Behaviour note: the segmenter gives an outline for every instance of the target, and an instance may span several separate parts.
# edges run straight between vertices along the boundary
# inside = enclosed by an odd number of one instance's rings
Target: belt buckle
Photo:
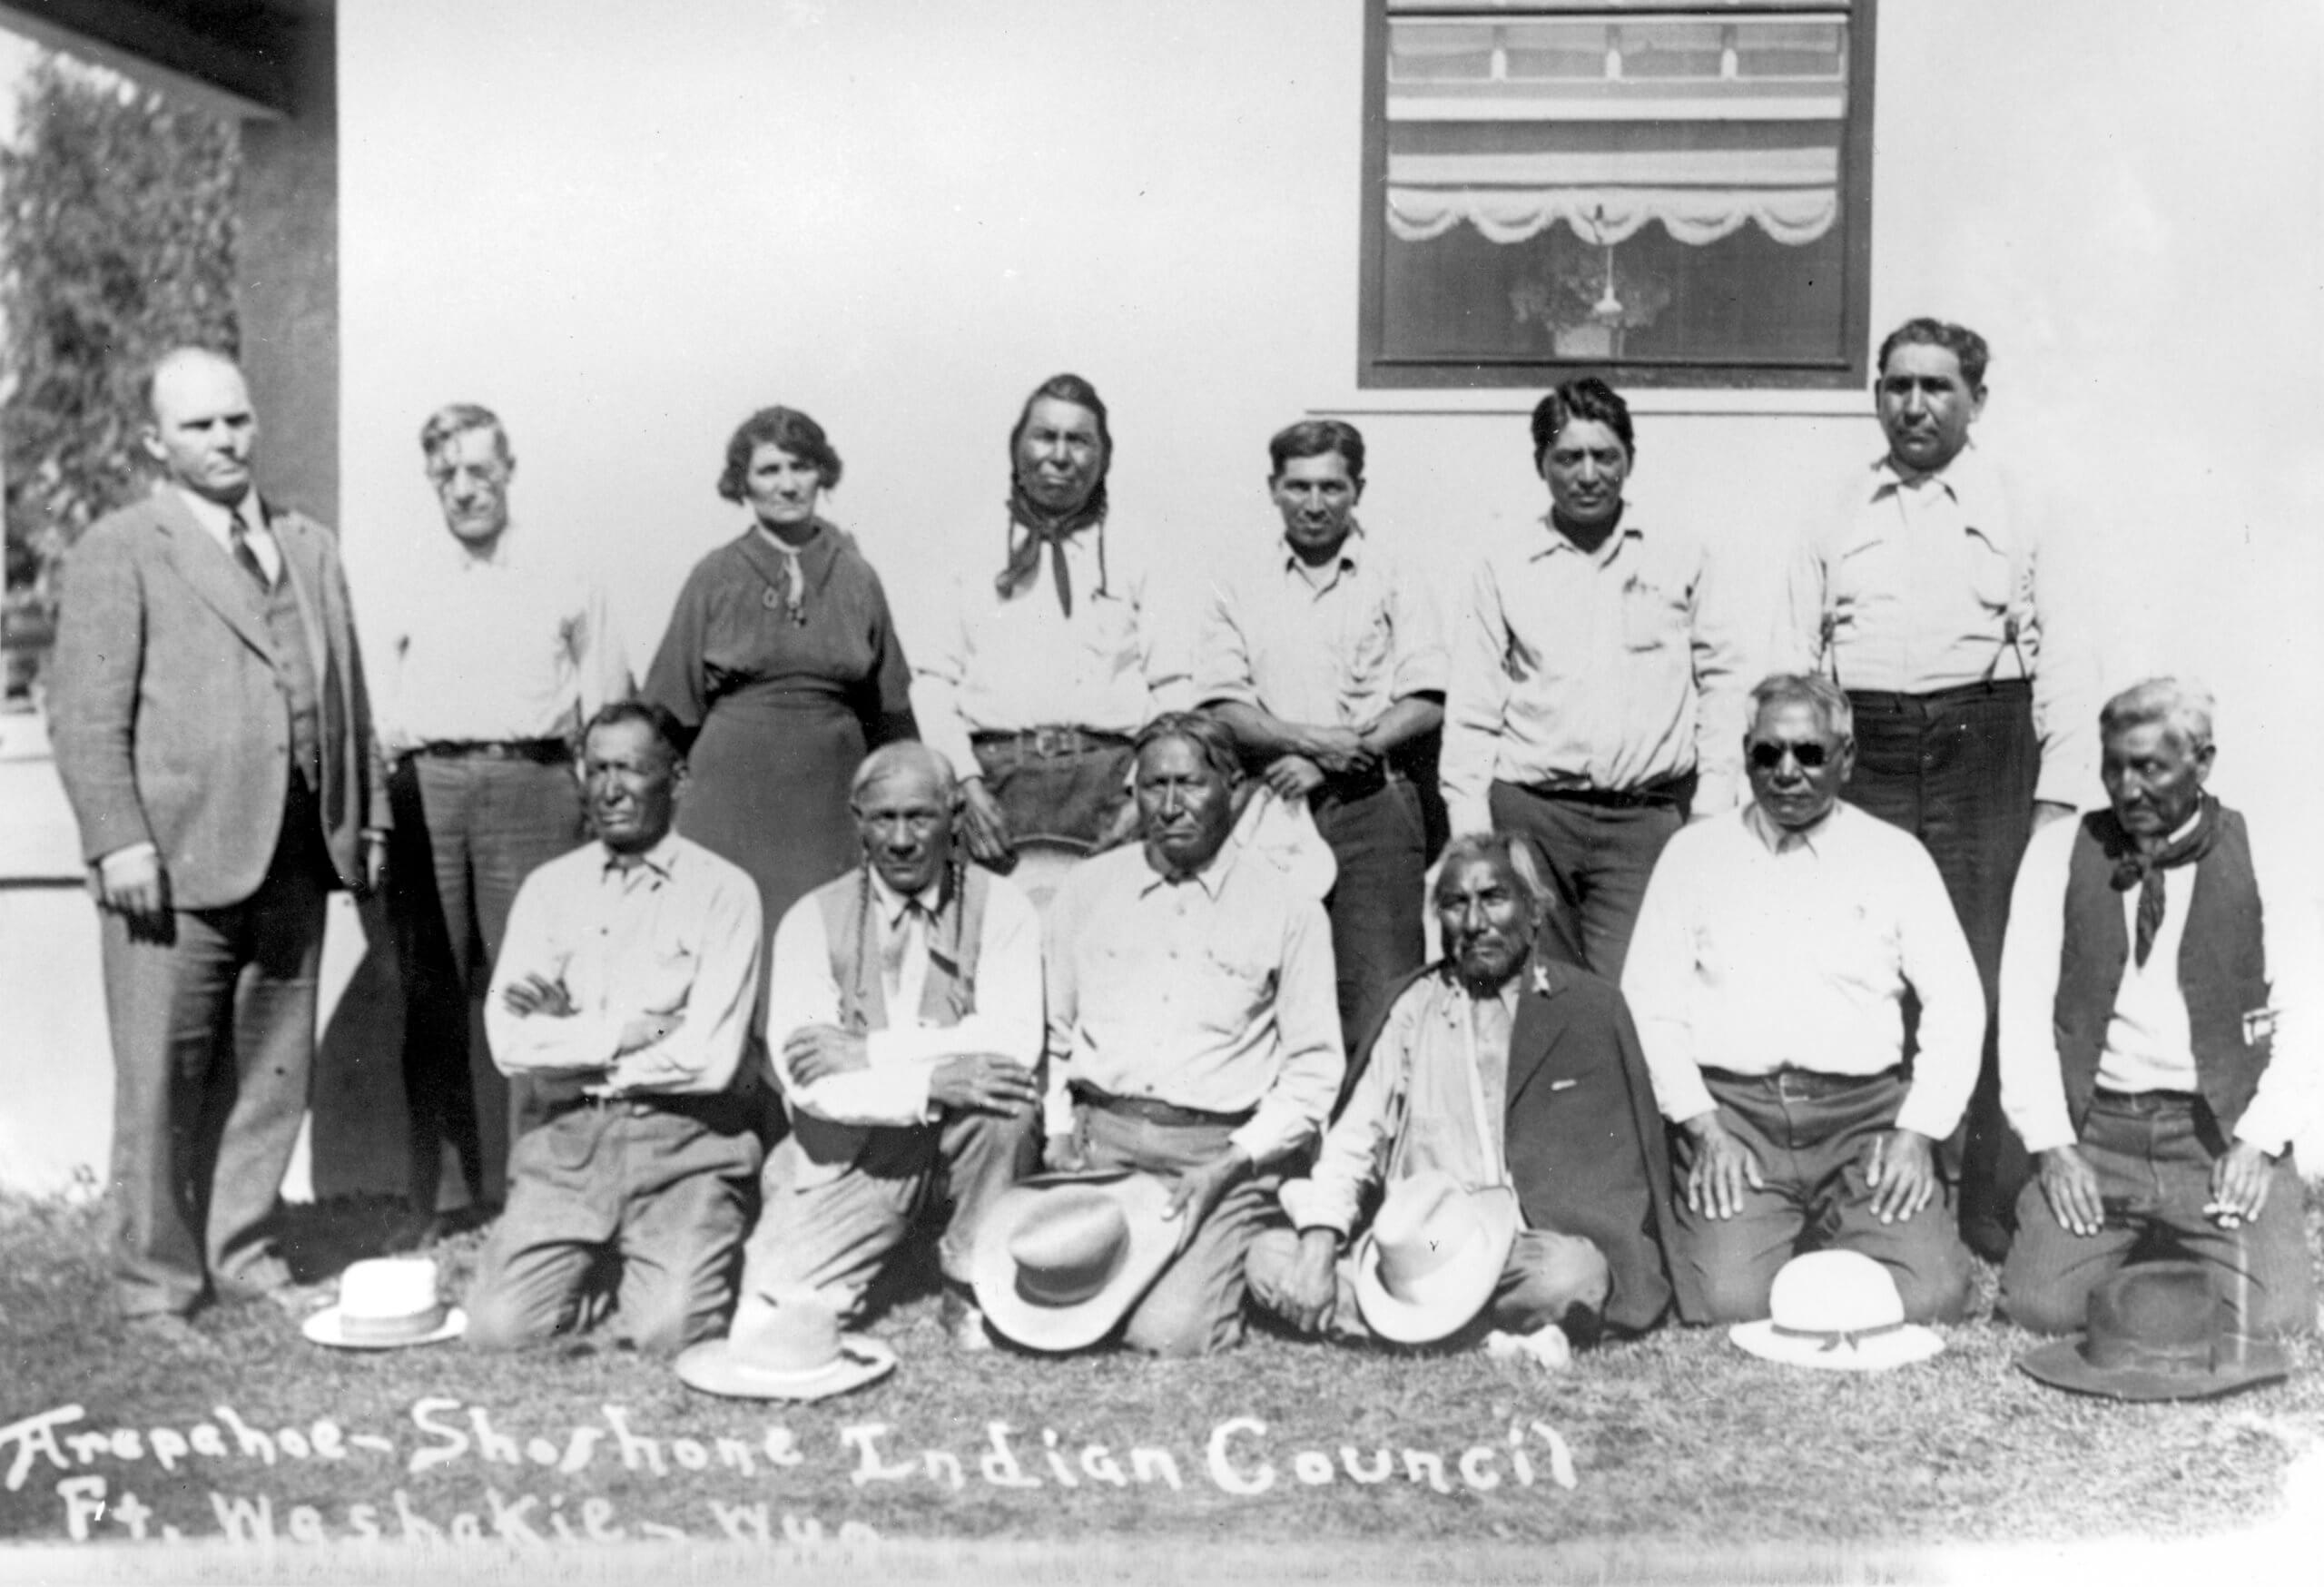
[[[1031,732],[1035,754],[1041,758],[1053,758],[1071,753],[1074,729],[1043,725],[1034,728]]]

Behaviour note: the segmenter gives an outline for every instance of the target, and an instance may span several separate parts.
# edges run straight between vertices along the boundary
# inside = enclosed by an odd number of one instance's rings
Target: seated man
[[[1285,869],[1227,840],[1240,763],[1233,739],[1215,719],[1172,712],[1147,725],[1135,744],[1135,794],[1145,841],[1102,853],[1069,873],[1052,904],[1049,925],[1048,1162],[1051,1169],[1137,1169],[1176,1179],[1169,1212],[1193,1227],[1179,1253],[1128,1316],[1124,1336],[1132,1346],[1167,1355],[1198,1355],[1239,1342],[1246,1253],[1275,1195],[1279,1165],[1315,1140],[1344,1071],[1328,926],[1320,905]]]
[[[2162,677],[2142,683],[2110,700],[2101,714],[2102,775],[2112,807],[2036,833],[2016,881],[2001,971],[2003,1103],[2039,1168],[2018,1199],[2019,1234],[2003,1272],[2001,1306],[2014,1322],[2043,1333],[2082,1329],[2091,1290],[2136,1257],[2169,1255],[2210,1265],[2249,1336],[2307,1333],[2315,1329],[2314,1278],[2303,1235],[2302,1186],[2289,1141],[2313,1106],[2319,1049],[2304,1020],[2307,986],[2290,967],[2319,965],[2309,901],[2254,848],[2244,817],[2203,791],[2214,757],[2211,698],[2199,685]]]
[[[1966,1302],[1970,1270],[1935,1168],[1933,1148],[1958,1122],[1976,1078],[1985,1008],[1974,965],[1932,859],[1910,835],[1838,800],[1855,758],[1849,700],[1824,678],[1777,674],[1758,685],[1744,746],[1752,804],[1681,830],[1666,848],[1649,884],[1621,986],[1638,1023],[1660,1109],[1689,1138],[1673,1254],[1683,1318],[1696,1323],[1764,1319],[1776,1274],[1804,1241],[1869,1255],[1891,1270],[1909,1321],[1957,1320]],[[1903,996],[1909,986],[1922,1009],[1912,1077],[1905,1078]]]
[[[1513,1185],[1524,1219],[1487,1311],[1491,1328],[1522,1338],[1534,1356],[1555,1366],[1605,1323],[1631,1333],[1654,1325],[1671,1295],[1659,1238],[1669,1230],[1669,1169],[1660,1121],[1630,1013],[1610,982],[1531,953],[1551,896],[1527,843],[1503,835],[1467,835],[1449,845],[1433,893],[1446,958],[1392,991],[1393,1002],[1348,1105],[1326,1135],[1313,1176],[1285,1184],[1280,1199],[1293,1227],[1260,1235],[1246,1267],[1253,1298],[1299,1331],[1357,1342],[1368,1335],[1356,1309],[1354,1260],[1344,1254],[1370,1189],[1433,1170],[1469,1189]]]
[[[768,1047],[792,1119],[792,1133],[772,1148],[763,1178],[762,1218],[746,1248],[743,1295],[815,1290],[843,1317],[854,1310],[928,1200],[949,1199],[952,1210],[937,1250],[945,1285],[943,1321],[956,1343],[980,1349],[990,1343],[969,1294],[976,1235],[990,1202],[1031,1165],[1043,1029],[1039,923],[1030,902],[1006,879],[959,862],[954,844],[961,798],[949,763],[921,744],[902,741],[872,752],[855,774],[852,802],[866,861],[791,907],[775,934],[767,1010]]]
[[[507,1207],[487,1244],[468,1300],[468,1341],[482,1348],[512,1348],[576,1326],[596,1310],[587,1280],[606,1256],[618,1259],[616,1309],[621,1336],[639,1349],[667,1353],[722,1331],[761,1157],[741,1066],[759,967],[761,917],[756,887],[744,871],[671,831],[685,770],[666,711],[627,701],[599,709],[585,733],[582,776],[596,841],[539,867],[517,892],[486,1010],[491,1055],[506,1074],[531,1079],[544,1117],[514,1147]]]

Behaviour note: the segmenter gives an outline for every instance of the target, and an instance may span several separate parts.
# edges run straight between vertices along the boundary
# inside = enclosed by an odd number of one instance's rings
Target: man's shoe
[[[216,1344],[192,1326],[188,1319],[172,1312],[144,1313],[126,1319],[123,1333],[133,1347],[160,1351],[181,1357],[213,1359],[223,1354]]]
[[[1500,1361],[1529,1362],[1545,1371],[1561,1374],[1572,1368],[1572,1351],[1570,1339],[1561,1327],[1552,1323],[1531,1334],[1517,1334],[1495,1329],[1486,1336],[1482,1346],[1489,1357]]]
[[[986,1352],[994,1349],[994,1341],[971,1291],[965,1286],[947,1282],[940,1308],[940,1324],[947,1336],[956,1348],[965,1352]]]

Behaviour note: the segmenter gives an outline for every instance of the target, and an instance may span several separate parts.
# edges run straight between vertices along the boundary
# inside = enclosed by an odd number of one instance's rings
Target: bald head
[[[257,428],[244,377],[233,360],[209,350],[191,347],[173,350],[158,360],[147,383],[148,420],[139,435],[142,447],[174,485],[222,505],[234,506],[249,492]]]

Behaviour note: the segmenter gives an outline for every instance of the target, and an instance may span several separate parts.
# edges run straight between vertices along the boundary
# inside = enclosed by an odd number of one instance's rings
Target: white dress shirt
[[[1049,1134],[1066,1133],[1073,1125],[1068,1085],[1077,1079],[1114,1096],[1147,1099],[1213,1113],[1255,1112],[1230,1138],[1262,1168],[1315,1138],[1334,1101],[1344,1069],[1329,928],[1321,906],[1281,867],[1231,843],[1204,871],[1174,884],[1152,868],[1141,845],[1131,844],[1095,856],[1070,871],[1051,902],[1048,924],[1049,1091],[1044,1115]]]
[[[1497,531],[1473,572],[1467,605],[1452,623],[1441,780],[1454,833],[1490,832],[1489,792],[1492,782],[1622,791],[1699,772],[1696,813],[1719,813],[1736,804],[1748,691],[1742,624],[1727,601],[1701,542],[1666,526],[1645,526],[1627,517],[1596,552],[1583,551],[1545,518]]]
[[[1896,1125],[1935,1139],[1949,1136],[1965,1107],[1979,1070],[1986,1008],[1975,966],[1935,862],[1919,843],[1899,829],[1844,803],[1806,833],[1785,833],[1755,805],[1681,829],[1662,853],[1646,892],[1620,985],[1637,1021],[1659,1105],[1669,1119],[1684,1122],[1715,1108],[1699,1071],[1705,1067],[1754,1077],[1789,1068],[1832,1075],[1878,1075],[1902,1062],[1902,995],[1909,984],[1922,1005],[1914,1080]]]
[[[2067,1108],[2053,1020],[2064,937],[2064,902],[2077,821],[2060,821],[2045,826],[2029,843],[2015,881],[2001,970],[1999,1039],[2004,1110],[2030,1152],[2043,1151],[2077,1141]],[[2260,887],[2263,946],[2273,1006],[2272,1053],[2235,1131],[2236,1138],[2271,1154],[2280,1154],[2312,1116],[2324,1048],[2316,1030],[2311,981],[2324,961],[2312,900],[2269,863],[2271,853],[2254,833],[2252,860]],[[2100,1057],[2097,1084],[2120,1092],[2200,1090],[2186,1002],[2178,982],[2180,958],[2198,863],[2162,871],[2165,910],[2144,967],[2129,952]],[[2121,894],[2127,942],[2135,942],[2138,887]]]
[[[1358,527],[1352,528],[1320,584],[1312,581],[1281,535],[1212,585],[1196,653],[1194,697],[1200,703],[1231,701],[1264,709],[1281,721],[1305,725],[1367,726],[1402,698],[1445,691],[1448,665],[1443,637],[1428,584]]]
[[[381,636],[375,715],[382,744],[392,756],[430,743],[503,743],[570,737],[606,702],[629,697],[633,685],[626,656],[601,585],[587,581],[511,525],[486,556],[478,556],[449,534],[432,543],[420,576],[402,590]]]
[[[1162,713],[1188,708],[1192,702],[1183,642],[1168,632],[1151,602],[1147,557],[1136,536],[1109,523],[1076,532],[1064,542],[1074,613],[1063,615],[1045,547],[1031,577],[1003,596],[990,567],[963,575],[956,583],[947,620],[926,660],[918,666],[911,695],[924,742],[946,755],[963,780],[983,774],[972,750],[972,734],[1063,725],[1128,735]]]
[[[1907,480],[1886,456],[1852,484],[1841,507],[1801,537],[1795,550],[1770,653],[1772,670],[1828,673],[1846,689],[1923,694],[1987,681],[2031,678],[2042,760],[2036,798],[2073,805],[2084,801],[2095,783],[2097,695],[2087,656],[2046,643],[2038,538],[2014,508],[2005,481],[1972,443],[1939,473]]]
[[[988,1053],[1015,1061],[1030,1072],[1039,1064],[1044,1037],[1040,922],[1033,905],[1011,882],[989,875],[976,962],[973,1009],[953,1026],[923,1024],[921,1010],[929,963],[927,922],[940,900],[936,883],[917,895],[924,916],[874,872],[872,881],[876,941],[883,961],[900,933],[903,941],[894,984],[882,984],[888,1028],[866,1033],[866,1068],[798,1084],[783,1052],[789,1035],[805,1026],[840,1024],[842,995],[832,968],[822,902],[812,892],[788,909],[774,935],[767,999],[767,1046],[788,1105],[838,1124],[910,1126],[936,1120],[939,1111],[928,1099],[934,1070],[948,1058]]]
[[[724,1090],[736,1073],[748,1033],[760,963],[761,907],[756,885],[743,869],[674,833],[631,865],[622,867],[602,843],[592,842],[535,870],[519,888],[493,976],[485,1015],[493,1060],[507,1074],[577,1075],[610,1071],[584,1088],[594,1093],[714,1094]],[[506,1007],[505,991],[531,974],[564,986],[576,1011],[569,1016],[518,1015]],[[623,1028],[641,1015],[682,1015],[679,1026],[659,1040],[623,1056],[618,1053]]]

